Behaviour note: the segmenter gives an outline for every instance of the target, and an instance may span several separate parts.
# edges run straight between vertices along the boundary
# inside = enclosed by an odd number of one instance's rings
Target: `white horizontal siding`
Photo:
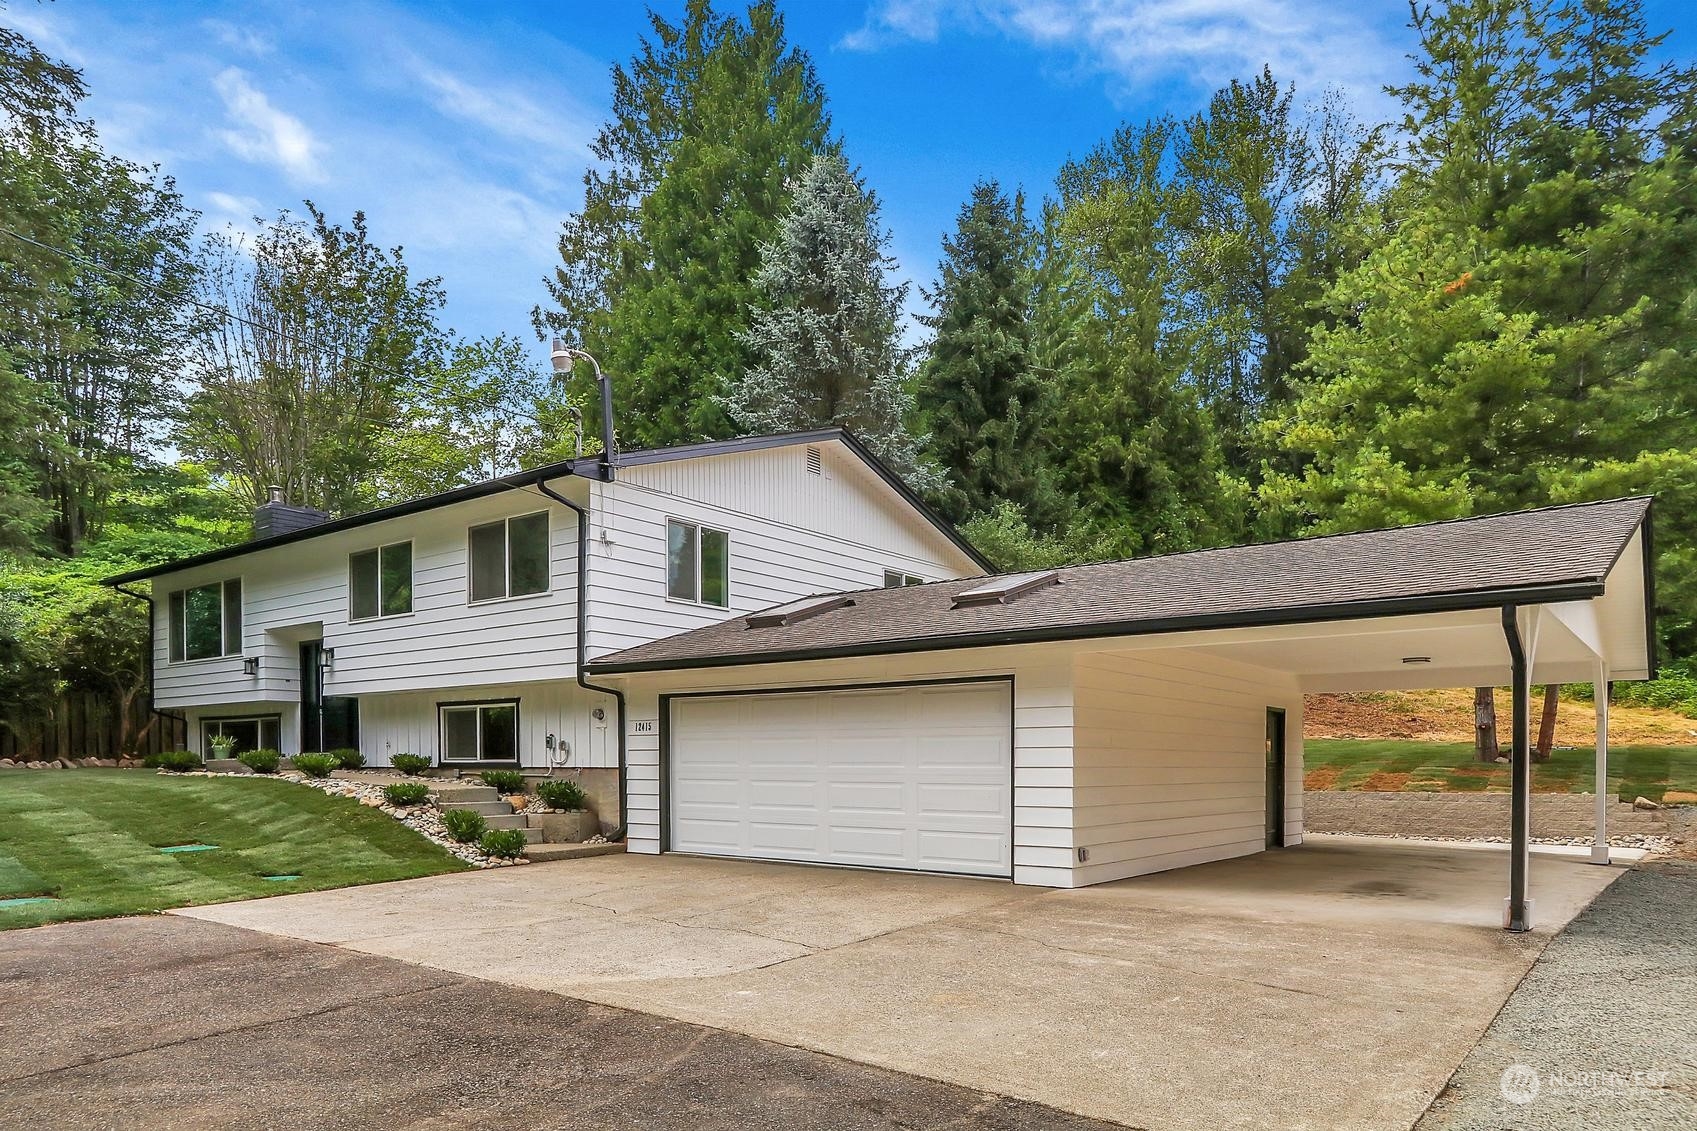
[[[512,491],[268,550],[157,578],[155,705],[167,709],[241,701],[299,702],[298,644],[321,637],[335,655],[325,690],[332,695],[365,696],[393,692],[570,678],[575,672],[576,515],[533,491]],[[550,592],[475,605],[468,603],[467,539],[470,526],[540,510],[550,513]],[[167,661],[167,592],[239,575],[243,586],[243,655],[261,658],[260,675],[245,676],[239,656],[176,665]],[[349,621],[346,564],[351,553],[409,539],[413,544],[414,574],[413,612],[403,616]]]
[[[1074,665],[1073,847],[1089,850],[1089,861],[1075,866],[1078,883],[1093,883],[1260,851],[1264,846],[1266,709],[1286,709],[1285,827],[1287,844],[1301,839],[1301,699],[1294,677],[1196,651],[1172,651],[1079,654]]]
[[[907,504],[894,500],[886,484],[868,484],[863,464],[833,443],[822,445],[823,475],[807,471],[805,446],[621,469],[614,484],[595,484],[591,539],[590,655],[598,656],[815,593],[880,586],[886,570],[897,570],[933,581],[980,573],[964,554]],[[727,609],[666,599],[666,522],[673,517],[727,531],[730,542],[730,603]]]
[[[570,746],[568,765],[573,768],[613,768],[617,766],[615,702],[612,697],[585,691],[572,682],[551,681],[458,687],[436,691],[361,696],[359,704],[359,748],[370,766],[387,766],[395,753],[423,754],[439,761],[441,754],[438,703],[518,699],[520,765],[545,769],[551,762],[545,739],[549,733]],[[281,749],[288,754],[299,753],[299,705],[248,701],[189,709],[191,749],[204,750],[200,723],[209,718],[272,714],[281,715]],[[602,707],[605,718],[597,722],[590,714],[595,707]]]

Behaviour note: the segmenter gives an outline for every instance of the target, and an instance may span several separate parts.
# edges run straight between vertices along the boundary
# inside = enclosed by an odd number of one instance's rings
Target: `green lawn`
[[[57,921],[159,911],[168,908],[438,874],[463,869],[464,863],[386,815],[352,801],[280,780],[257,777],[177,777],[145,771],[80,769],[68,771],[0,771],[0,900],[51,894],[57,901],[0,906],[0,930]],[[194,843],[217,845],[213,851],[162,853],[160,848]],[[271,881],[266,875],[299,875],[299,880]]]
[[[1394,740],[1337,739],[1305,739],[1303,746],[1307,789],[1362,789],[1456,791],[1508,790],[1510,777],[1508,765],[1476,763],[1471,745]],[[1697,793],[1697,746],[1610,746],[1610,792],[1628,801],[1640,795],[1659,802],[1667,791]],[[1595,785],[1593,749],[1554,750],[1550,761],[1533,764],[1533,789],[1547,792],[1591,792]]]

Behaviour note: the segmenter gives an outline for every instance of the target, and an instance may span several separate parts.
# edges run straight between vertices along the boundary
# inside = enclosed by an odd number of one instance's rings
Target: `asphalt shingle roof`
[[[1036,589],[1005,603],[954,609],[954,595],[984,584],[981,577],[911,587],[854,591],[852,604],[787,624],[750,629],[744,616],[600,657],[588,666],[595,672],[654,670],[1080,637],[1311,620],[1343,615],[1384,615],[1405,605],[1454,608],[1483,607],[1523,593],[1528,600],[1593,596],[1649,510],[1649,498],[1635,497],[1379,530],[1061,568],[1060,583]]]

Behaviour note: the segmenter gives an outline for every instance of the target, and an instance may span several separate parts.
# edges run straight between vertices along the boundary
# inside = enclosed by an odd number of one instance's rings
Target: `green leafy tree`
[[[215,236],[206,247],[202,300],[235,315],[208,323],[196,340],[188,371],[192,389],[180,432],[181,446],[234,484],[239,495],[255,503],[264,501],[268,485],[282,485],[290,501],[345,515],[386,501],[386,473],[399,453],[390,451],[427,389],[428,377],[446,367],[449,342],[436,320],[445,300],[439,279],[413,279],[399,247],[384,249],[370,240],[363,213],[355,213],[349,226],[334,224],[308,201],[309,222],[282,215],[265,225],[251,249]]]
[[[690,0],[680,24],[649,14],[653,31],[627,65],[614,67],[612,115],[592,145],[601,166],[586,173],[584,208],[565,223],[559,243],[562,264],[547,283],[556,309],[536,312],[538,330],[560,332],[592,352],[616,381],[619,442],[640,447],[728,436],[735,431],[719,397],[754,360],[747,336],[761,246],[775,237],[793,182],[801,178],[813,156],[827,150],[830,128],[824,93],[808,56],[786,42],[783,18],[770,0],[751,5],[744,20],[718,15],[708,0]]]
[[[919,440],[908,427],[913,410],[909,351],[899,343],[899,321],[907,287],[888,280],[892,263],[883,249],[888,237],[879,224],[877,203],[839,154],[817,157],[801,180],[775,239],[765,245],[755,283],[759,297],[745,336],[756,362],[732,384],[723,403],[733,421],[747,433],[777,432],[836,425],[846,427],[917,488],[926,489],[937,480],[936,471],[921,461]]]
[[[25,238],[0,237],[0,352],[6,360],[3,399],[39,416],[28,434],[29,455],[13,448],[12,463],[28,458],[37,490],[48,511],[47,548],[62,554],[73,554],[99,523],[118,465],[152,448],[161,435],[175,399],[174,383],[197,316],[187,301],[197,273],[191,248],[196,214],[185,207],[171,179],[154,169],[118,159],[70,135],[41,138],[15,134],[0,144],[0,226]]]
[[[1241,492],[1228,477],[1214,426],[1194,387],[1184,382],[1183,345],[1170,316],[1178,283],[1169,185],[1164,172],[1175,128],[1170,120],[1157,120],[1142,128],[1124,127],[1082,161],[1068,164],[1060,176],[1061,199],[1049,218],[1040,293],[1037,344],[1039,367],[1052,375],[1057,389],[1048,447],[1056,453],[1058,485],[1077,512],[1071,523],[1099,533],[1115,556],[1182,550],[1228,540],[1240,523]]]
[[[1056,502],[1038,446],[1048,399],[1046,385],[1035,367],[1032,342],[1036,236],[1026,218],[1022,196],[1008,197],[994,181],[979,182],[960,212],[954,234],[945,238],[937,288],[926,295],[934,309],[920,320],[934,332],[918,372],[916,402],[929,439],[926,449],[947,476],[935,499],[944,514],[957,522],[1010,501],[1040,527],[1053,521]]]

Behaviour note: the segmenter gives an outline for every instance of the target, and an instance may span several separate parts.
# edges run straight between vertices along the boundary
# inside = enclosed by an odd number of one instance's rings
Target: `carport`
[[[1530,929],[1530,685],[1652,676],[1650,500],[1636,497],[1352,534],[884,590],[821,595],[597,659],[588,670],[624,686],[630,849],[1007,877],[1022,884],[1074,888],[1301,843],[1301,699],[1308,692],[1505,685],[1513,688],[1511,846],[1504,926]],[[1606,863],[1607,701],[1598,695],[1596,862]]]

